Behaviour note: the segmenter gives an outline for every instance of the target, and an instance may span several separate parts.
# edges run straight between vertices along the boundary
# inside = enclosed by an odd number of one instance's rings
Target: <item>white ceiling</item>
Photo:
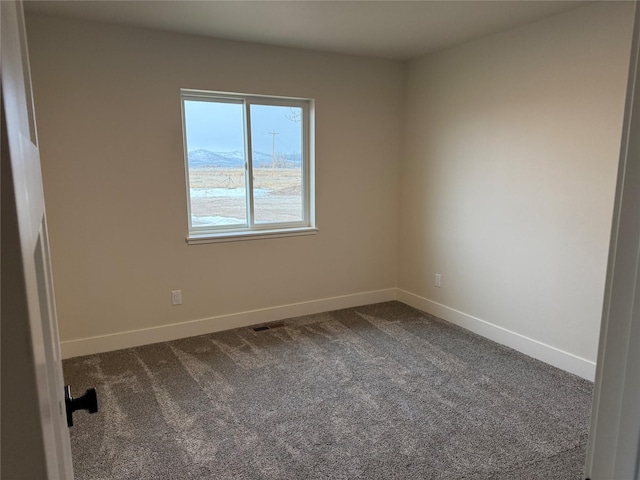
[[[209,36],[219,38],[394,59],[405,60],[493,33],[506,30],[572,9],[587,3],[583,1],[483,1],[363,1],[139,1],[69,1],[47,0],[25,2],[27,12],[74,17],[111,23]]]

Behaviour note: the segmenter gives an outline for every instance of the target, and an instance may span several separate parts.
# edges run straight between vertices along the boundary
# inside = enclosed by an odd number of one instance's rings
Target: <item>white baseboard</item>
[[[179,323],[92,337],[64,341],[60,342],[62,358],[68,358],[116,350],[155,343],[168,341],[241,327],[282,320],[293,317],[382,302],[396,300],[397,288],[380,290],[322,299],[255,310],[225,315]]]
[[[269,322],[277,321],[299,316],[388,301],[397,300],[420,310],[426,312],[530,356],[591,381],[595,379],[595,363],[483,320],[401,289],[391,288],[381,290],[284,305],[173,324],[93,337],[62,341],[61,346],[62,358],[68,358],[104,352],[167,341]]]
[[[595,380],[595,362],[585,359],[496,325],[404,290],[398,289],[397,300],[422,311],[426,312],[501,344],[561,369],[591,381]]]

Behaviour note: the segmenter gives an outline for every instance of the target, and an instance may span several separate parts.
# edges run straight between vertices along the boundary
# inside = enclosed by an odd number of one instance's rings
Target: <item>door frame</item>
[[[640,336],[640,72],[640,6],[636,0],[635,20],[621,146],[608,264],[592,411],[590,431],[585,470],[586,477],[592,480],[639,479],[640,419]]]
[[[22,1],[1,0],[0,7],[2,63],[0,92],[1,102],[1,157],[0,161],[1,231],[0,260],[2,270],[0,319],[1,323],[0,353],[1,383],[1,465],[3,478],[73,480],[73,473],[69,433],[67,425],[60,351],[48,242],[43,190],[34,109]]]

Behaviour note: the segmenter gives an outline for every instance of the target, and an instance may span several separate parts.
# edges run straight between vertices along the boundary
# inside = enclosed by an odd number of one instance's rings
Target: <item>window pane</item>
[[[244,109],[242,103],[184,100],[186,139],[187,146],[192,226],[197,227],[240,225],[247,225],[246,187],[245,174]]]
[[[253,170],[254,223],[273,223],[298,222],[303,220],[302,173],[302,152],[303,142],[302,107],[259,105],[251,104],[251,130]]]

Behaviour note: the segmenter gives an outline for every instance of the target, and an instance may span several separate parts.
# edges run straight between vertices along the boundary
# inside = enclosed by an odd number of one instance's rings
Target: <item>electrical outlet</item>
[[[172,305],[181,305],[182,303],[182,294],[181,290],[175,290],[171,292],[172,298]]]
[[[441,287],[442,282],[441,275],[442,274],[436,273],[435,276],[435,286],[437,287]]]

